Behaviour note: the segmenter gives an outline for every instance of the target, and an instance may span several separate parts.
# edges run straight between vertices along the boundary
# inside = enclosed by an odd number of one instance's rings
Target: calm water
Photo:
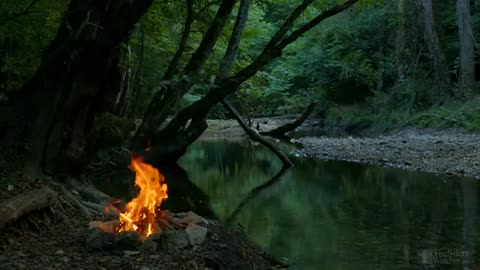
[[[463,265],[470,265],[470,269],[480,269],[478,248],[480,247],[478,193],[480,189],[479,183],[471,179],[434,176],[430,174],[408,172],[401,170],[333,161],[325,161],[303,158],[293,158],[295,166],[273,182],[268,182],[281,167],[275,156],[262,147],[246,143],[216,142],[200,142],[192,146],[188,153],[181,161],[181,166],[186,170],[191,181],[209,197],[209,204],[216,216],[222,220],[231,222],[232,226],[241,226],[251,239],[280,260],[290,260],[293,269],[463,269]]]

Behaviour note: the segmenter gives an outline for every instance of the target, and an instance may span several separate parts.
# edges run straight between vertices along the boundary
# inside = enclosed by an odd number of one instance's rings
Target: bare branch
[[[359,1],[360,0],[350,0],[342,4],[335,6],[323,12],[319,15],[293,32],[287,37],[280,42],[276,47],[282,49],[284,48],[298,39],[302,35],[320,23],[324,20],[337,14],[342,12]]]
[[[237,16],[227,48],[222,62],[220,65],[219,73],[216,75],[215,83],[217,83],[224,79],[231,71],[236,60],[242,35],[246,25],[248,19],[248,15],[250,4],[250,0],[241,0],[240,7]]]
[[[180,42],[179,46],[174,56],[170,62],[162,80],[167,80],[171,79],[174,75],[176,73],[179,61],[185,50],[189,36],[190,36],[191,28],[193,20],[193,0],[186,0],[186,16],[184,28]]]
[[[23,12],[15,13],[1,21],[0,20],[0,25],[2,25],[9,21],[17,18],[23,16],[28,15],[31,9],[39,0],[32,0],[32,1],[26,8]]]
[[[195,52],[191,57],[189,62],[185,68],[183,73],[186,75],[194,75],[198,73],[201,69],[210,55],[232,11],[234,6],[235,6],[236,0],[223,0],[217,12],[199,46]]]

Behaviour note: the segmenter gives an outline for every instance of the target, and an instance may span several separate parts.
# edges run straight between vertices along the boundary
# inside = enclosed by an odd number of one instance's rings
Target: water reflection
[[[295,166],[272,185],[243,204],[232,223],[241,225],[252,239],[278,258],[287,257],[294,261],[293,269],[462,269],[464,265],[476,270],[480,266],[478,258],[479,234],[478,225],[479,215],[477,198],[480,186],[476,181],[469,179],[460,179],[379,167],[332,161],[324,161],[302,158],[292,158]],[[213,142],[200,142],[193,146],[181,161],[181,165],[188,173],[192,182],[209,196],[212,209],[221,220],[227,220],[244,200],[251,190],[263,184],[277,173],[282,164],[273,155],[262,147],[251,144],[217,141]]]

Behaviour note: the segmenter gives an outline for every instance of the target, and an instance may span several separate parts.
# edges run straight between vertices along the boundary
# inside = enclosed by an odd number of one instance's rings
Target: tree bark
[[[73,0],[70,4],[56,36],[45,53],[41,65],[30,81],[12,99],[11,121],[24,123],[24,127],[12,136],[30,144],[30,155],[25,167],[27,173],[33,174],[68,170],[76,167],[75,163],[83,154],[85,147],[85,138],[89,133],[95,115],[100,112],[112,110],[121,77],[118,66],[120,56],[118,46],[128,38],[131,30],[151,4],[151,0],[142,0],[133,2],[128,0],[111,1],[107,0],[91,0],[85,1]]]
[[[259,134],[273,136],[279,137],[277,136],[285,136],[285,133],[295,130],[298,127],[309,117],[314,110],[317,104],[318,103],[312,102],[309,105],[299,117],[294,121],[278,127],[270,131],[262,132]]]
[[[37,210],[47,207],[54,203],[57,195],[52,189],[48,188],[42,188],[40,189],[32,190],[18,195],[5,201],[0,204],[0,230],[8,224],[15,221],[21,217],[26,215]]]
[[[426,40],[433,62],[434,72],[434,76],[435,82],[439,88],[443,91],[448,91],[452,95],[454,95],[452,91],[448,89],[450,84],[448,67],[446,62],[446,58],[443,49],[442,49],[437,31],[437,23],[435,19],[434,13],[433,0],[421,0],[423,8],[425,35]]]
[[[466,90],[472,88],[475,81],[475,77],[474,50],[474,44],[472,26],[471,12],[470,7],[470,0],[457,0],[456,3],[457,19],[458,25],[460,46],[459,57],[459,82],[460,86]]]

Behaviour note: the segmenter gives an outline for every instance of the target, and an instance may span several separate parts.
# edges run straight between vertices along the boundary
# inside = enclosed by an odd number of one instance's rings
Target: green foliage
[[[475,98],[466,103],[440,95],[433,79],[433,68],[427,45],[423,39],[424,33],[421,8],[416,2],[406,1],[405,10],[399,11],[398,1],[362,0],[355,7],[327,20],[287,47],[282,56],[243,85],[240,93],[229,100],[247,117],[271,116],[300,113],[312,99],[320,103],[315,115],[323,120],[327,126],[348,129],[380,128],[385,129],[406,125],[441,127],[449,126],[476,129]],[[27,14],[19,16],[31,2],[27,0],[2,0],[0,4],[0,18],[9,18],[0,27],[0,95],[20,88],[37,69],[45,49],[54,36],[68,1],[60,0],[38,1]],[[141,116],[158,86],[171,59],[177,50],[185,19],[185,1],[156,1],[132,32],[130,41],[123,45],[124,51],[122,69],[137,72],[132,96],[134,100],[127,111],[132,118]],[[261,52],[270,38],[301,0],[258,0],[253,2],[233,73],[251,63]],[[179,110],[204,96],[210,88],[228,43],[235,20],[235,9],[197,82],[173,111]],[[436,8],[441,45],[445,50],[452,80],[456,79],[459,46],[455,7],[451,2],[438,2]],[[199,44],[218,8],[218,2],[213,0],[194,1],[194,20],[189,42],[179,64],[181,70]],[[327,8],[345,1],[341,0],[323,0],[314,2],[296,23],[295,28],[316,16]],[[472,31],[476,39],[480,41],[480,5],[472,5]],[[223,107],[216,107],[210,117],[227,117]],[[405,37],[404,49],[399,47],[398,40],[403,33]],[[405,77],[400,78],[399,64],[405,66]],[[143,69],[139,67],[142,48],[144,46]]]
[[[373,123],[373,118],[371,113],[368,109],[357,106],[340,106],[338,107],[332,107],[327,111],[324,124],[327,128],[332,129],[339,129],[343,131],[350,132],[354,131],[363,130],[371,127]]]
[[[437,106],[430,109],[415,116],[412,121],[412,123],[420,127],[445,128],[459,128],[474,131],[480,131],[480,96],[474,99],[466,102],[460,101],[443,106]]]
[[[55,34],[67,5],[67,1],[60,0],[44,1],[37,1],[26,14],[24,12],[32,1],[30,0],[2,0],[0,3],[0,86],[0,92],[8,93],[18,89],[31,77],[38,67],[40,63],[43,51],[49,44]]]

